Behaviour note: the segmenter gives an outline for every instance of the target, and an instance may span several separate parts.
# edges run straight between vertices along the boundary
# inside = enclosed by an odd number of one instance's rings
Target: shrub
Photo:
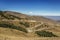
[[[3,13],[3,11],[0,11],[0,15],[3,16],[4,16]]]
[[[0,15],[5,18],[7,19],[11,19],[14,20],[15,18],[20,19],[22,19],[18,17],[13,15],[5,15],[3,14],[7,12],[5,11],[6,12],[0,11]]]
[[[22,19],[16,16],[12,15],[9,15],[9,17],[13,16],[11,17],[13,18]]]
[[[43,37],[59,37],[55,35],[51,32],[45,31],[44,31],[36,31],[35,33],[40,36]]]
[[[20,24],[26,26],[24,27],[29,27],[29,23],[27,22],[20,22]]]
[[[24,28],[16,26],[12,24],[4,23],[0,23],[0,27],[9,28],[16,29],[24,32],[27,33],[27,30]]]

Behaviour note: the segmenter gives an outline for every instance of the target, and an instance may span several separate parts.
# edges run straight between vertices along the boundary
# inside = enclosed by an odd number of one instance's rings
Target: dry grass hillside
[[[51,19],[48,19],[42,16],[34,16],[26,15],[21,13],[9,11],[0,11],[0,40],[29,40],[27,39],[32,40],[59,40],[60,34],[60,23],[58,23],[58,22]],[[50,37],[51,37],[51,38],[50,39]]]

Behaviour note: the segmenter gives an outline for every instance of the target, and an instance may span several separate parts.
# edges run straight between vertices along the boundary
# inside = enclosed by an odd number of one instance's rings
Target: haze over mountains
[[[32,37],[37,37],[35,38],[40,37],[60,37],[60,23],[54,20],[41,16],[32,16],[24,14],[18,12],[8,11],[0,11],[0,38],[5,40],[6,39],[7,40],[10,38],[13,40],[13,36],[14,38],[16,37],[20,38],[18,37],[27,37],[25,38]],[[16,39],[15,38],[15,40],[16,40]],[[4,39],[4,38],[5,38],[5,39]]]
[[[46,16],[46,18],[49,18],[57,21],[60,20],[60,16]]]

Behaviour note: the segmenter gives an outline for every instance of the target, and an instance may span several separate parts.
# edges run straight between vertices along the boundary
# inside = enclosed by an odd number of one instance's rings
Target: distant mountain
[[[60,20],[58,20],[56,21],[60,23]]]
[[[48,18],[58,21],[56,20],[60,20],[60,16],[46,16],[44,17]]]

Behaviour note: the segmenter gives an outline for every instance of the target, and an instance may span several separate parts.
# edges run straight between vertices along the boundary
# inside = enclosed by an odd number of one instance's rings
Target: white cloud
[[[31,13],[33,12],[28,12]]]

